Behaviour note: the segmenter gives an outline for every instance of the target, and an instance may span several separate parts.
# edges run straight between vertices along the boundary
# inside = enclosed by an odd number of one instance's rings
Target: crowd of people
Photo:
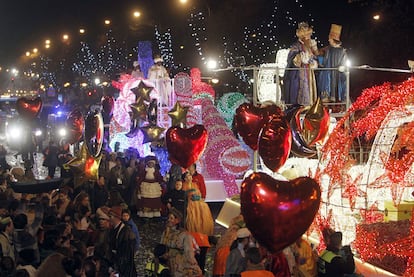
[[[242,215],[235,218],[229,228],[222,234],[215,234],[213,217],[209,206],[204,200],[206,196],[206,186],[203,176],[197,171],[195,163],[185,170],[174,163],[165,177],[161,175],[157,156],[140,157],[136,149],[130,148],[122,152],[102,152],[102,159],[99,168],[99,179],[76,184],[72,172],[62,172],[63,184],[59,189],[35,195],[18,193],[11,189],[10,182],[16,178],[14,171],[3,167],[0,178],[0,276],[143,276],[203,276],[206,271],[206,258],[208,251],[215,250],[210,255],[214,257],[212,276],[319,276],[336,276],[341,276],[346,273],[353,273],[355,267],[349,247],[341,247],[341,237],[339,232],[329,231],[325,237],[327,249],[319,259],[307,241],[301,239],[279,253],[271,253],[259,245],[245,225]],[[165,225],[165,229],[160,236],[151,256],[144,262],[145,273],[137,272],[141,241],[140,230],[142,225],[150,222]],[[67,159],[65,149],[56,149],[52,142],[45,153],[48,167],[60,165],[59,159]],[[49,179],[54,180],[54,168],[48,168]]]
[[[187,227],[194,234],[191,238],[196,237],[208,242],[208,236],[212,236],[214,223],[209,207],[204,201],[206,190],[203,176],[195,171],[195,164],[185,170],[180,168],[180,179],[161,175],[157,157],[153,156],[140,157],[137,151],[131,148],[123,152],[109,152],[103,151],[98,180],[76,183],[73,173],[65,171],[63,164],[68,159],[64,147],[59,147],[52,141],[44,151],[45,161],[43,165],[48,168],[48,180],[54,181],[56,167],[61,166],[61,176],[64,184],[58,189],[35,195],[14,192],[10,185],[21,177],[12,175],[18,171],[2,165],[0,192],[0,264],[1,276],[26,276],[20,272],[25,271],[30,276],[138,276],[136,270],[140,239],[138,222],[165,222],[170,211],[181,210],[177,213],[187,216],[180,216],[181,227]],[[201,263],[205,264],[205,250],[204,257],[195,261],[201,276]],[[161,238],[165,245],[172,245],[174,238],[171,233],[169,239]],[[171,168],[171,176],[177,175],[177,165]],[[190,239],[190,245],[200,248],[195,239]],[[157,261],[163,261],[162,254],[158,254]],[[173,188],[168,189],[167,184],[173,182]],[[174,273],[173,269],[163,271]],[[195,176],[194,182],[189,175]],[[160,251],[158,247],[154,255]]]

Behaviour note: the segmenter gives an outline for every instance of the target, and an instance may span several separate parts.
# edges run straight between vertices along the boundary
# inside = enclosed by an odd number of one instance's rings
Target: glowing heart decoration
[[[89,112],[85,119],[85,131],[84,138],[87,149],[89,153],[92,157],[98,157],[101,152],[103,141],[103,137],[104,127],[103,120],[102,116],[100,112],[94,111],[96,112]]]
[[[198,160],[202,154],[207,144],[208,134],[207,136],[207,131],[203,125],[194,125],[192,128],[185,129],[178,127],[171,127],[167,130],[165,138],[166,144],[167,149],[169,154],[169,158],[172,162],[177,164],[184,168],[187,168]]]
[[[314,179],[307,177],[300,177],[290,181],[282,181],[274,179],[270,176],[261,172],[256,172],[245,178],[241,185],[241,212],[248,228],[259,243],[274,253],[282,250],[297,240],[310,226],[319,208],[321,193],[319,185]]]
[[[79,141],[82,137],[84,129],[85,123],[82,113],[79,109],[74,109],[69,113],[65,122],[66,128],[68,131],[67,137],[67,141],[69,144],[73,144]]]
[[[38,97],[34,99],[29,99],[25,97],[20,97],[16,102],[16,109],[20,116],[25,119],[33,119],[37,117],[37,116],[40,112],[42,108],[42,101],[40,97]]]
[[[291,130],[287,121],[284,117],[273,116],[270,121],[265,124],[260,134],[258,146],[258,152],[262,159],[265,165],[271,170],[275,173],[285,163],[289,155],[292,142],[292,135]]]
[[[259,134],[265,123],[269,121],[273,115],[277,115],[282,116],[282,112],[280,108],[275,105],[271,105],[260,107],[255,106],[250,103],[244,103],[236,109],[236,113],[234,119],[235,127],[238,133],[249,147],[254,150],[258,150],[258,140]]]

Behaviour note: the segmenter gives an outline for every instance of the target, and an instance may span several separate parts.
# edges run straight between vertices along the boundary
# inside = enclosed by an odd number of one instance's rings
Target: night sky
[[[180,43],[180,35],[184,30],[183,26],[190,11],[177,4],[178,0],[143,0],[139,1],[123,0],[79,0],[61,1],[39,0],[15,0],[13,1],[1,1],[0,8],[0,65],[13,63],[18,56],[35,47],[41,47],[45,38],[68,32],[76,33],[80,26],[85,27],[88,33],[102,33],[103,19],[109,17],[114,23],[113,28],[126,33],[132,33],[137,40],[151,39],[154,32],[153,25],[158,24],[165,28],[172,27],[176,29],[175,41]],[[363,63],[369,62],[361,58],[369,55],[374,56],[373,49],[379,53],[374,53],[381,59],[381,66],[389,66],[393,64],[404,64],[413,52],[407,49],[407,43],[413,42],[412,35],[414,23],[412,15],[414,2],[409,0],[389,1],[381,1],[388,3],[400,3],[394,10],[394,14],[388,14],[389,22],[384,21],[383,25],[374,26],[372,22],[372,14],[377,10],[385,10],[385,5],[374,5],[375,0],[355,0],[356,4],[348,4],[349,0],[302,0],[303,8],[296,11],[293,17],[298,21],[309,20],[309,13],[314,20],[312,24],[316,35],[322,42],[326,42],[331,22],[343,25],[342,36],[344,47],[354,51]],[[263,18],[269,15],[274,0],[187,0],[202,6],[208,6],[211,12],[208,22],[209,39],[214,45],[214,37],[240,35],[242,27],[248,24],[255,24]],[[294,28],[290,27],[280,33],[281,41],[294,41]],[[139,25],[131,25],[131,11],[138,8],[142,13]],[[278,0],[280,10],[288,9],[298,1],[292,0]],[[390,57],[391,50],[383,50],[387,48],[394,49],[399,46],[403,49],[395,52],[397,56]],[[373,40],[378,39],[378,48]],[[379,60],[372,58],[373,63]]]
[[[32,48],[37,44],[41,44],[45,38],[68,31],[74,32],[83,25],[89,32],[98,32],[104,18],[111,18],[117,28],[130,29],[131,32],[138,32],[138,39],[148,37],[148,33],[153,33],[151,26],[155,23],[168,27],[183,24],[188,13],[185,8],[175,3],[179,0],[151,0],[135,1],[125,0],[121,1],[111,0],[79,0],[61,1],[39,0],[34,1],[24,0],[17,1],[1,1],[0,8],[0,63],[11,62],[19,55]],[[207,2],[211,11],[211,19],[209,23],[211,31],[217,30],[237,33],[241,27],[248,23],[255,23],[269,12],[273,0],[228,0],[224,1],[212,0],[197,0],[198,5]],[[343,20],[334,16],[340,14],[337,7],[343,6],[346,1],[304,1],[303,15],[310,13],[314,14],[315,21],[325,33],[328,32],[330,21]],[[141,25],[137,28],[128,24],[130,13],[134,9],[138,9],[142,12]],[[280,1],[280,8],[290,4],[292,0]],[[321,10],[332,10],[325,13]],[[335,7],[331,2],[337,2]],[[295,34],[285,34],[291,37]],[[295,16],[300,19],[300,14]]]

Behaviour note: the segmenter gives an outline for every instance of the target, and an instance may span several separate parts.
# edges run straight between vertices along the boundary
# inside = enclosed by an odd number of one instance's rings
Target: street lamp
[[[133,14],[134,18],[139,18],[141,15],[142,14],[138,11],[134,11]]]
[[[50,48],[50,43],[51,43],[50,39],[46,39],[45,42],[45,48],[48,49]]]
[[[199,0],[198,2],[200,3],[195,3],[198,1],[193,1],[193,8],[192,6],[193,10],[198,5],[206,6],[204,7],[207,9],[207,13],[209,17],[211,14],[211,10],[210,6],[208,2],[204,0]],[[186,5],[188,2],[188,0],[179,0],[179,3],[182,5]]]

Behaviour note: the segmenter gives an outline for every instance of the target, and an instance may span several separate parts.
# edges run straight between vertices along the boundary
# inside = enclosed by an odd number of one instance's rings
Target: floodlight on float
[[[213,69],[217,68],[217,61],[213,59],[209,59],[206,64],[208,69]]]

